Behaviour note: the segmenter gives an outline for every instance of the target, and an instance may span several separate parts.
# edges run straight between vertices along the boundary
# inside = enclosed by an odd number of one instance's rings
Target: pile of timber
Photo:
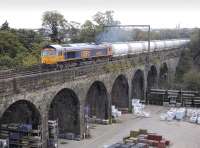
[[[150,90],[147,97],[149,99],[147,99],[149,104],[164,105],[164,106],[179,107],[183,106],[186,107],[200,107],[200,92],[196,91],[192,91],[178,90],[172,90],[154,89],[150,89]]]
[[[9,147],[17,147],[22,148],[20,147],[35,148],[42,148],[42,144],[41,129],[32,129],[32,125],[28,124],[19,124],[11,123],[9,124],[2,124],[0,127],[0,138],[3,139],[8,139],[9,143]]]

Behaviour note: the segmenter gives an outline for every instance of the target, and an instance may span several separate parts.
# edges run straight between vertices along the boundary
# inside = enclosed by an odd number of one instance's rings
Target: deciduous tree
[[[54,42],[61,42],[61,41],[63,38],[63,34],[62,34],[64,30],[67,30],[69,26],[63,15],[56,11],[48,11],[44,12],[42,20],[42,26],[47,29],[50,33],[51,40]]]

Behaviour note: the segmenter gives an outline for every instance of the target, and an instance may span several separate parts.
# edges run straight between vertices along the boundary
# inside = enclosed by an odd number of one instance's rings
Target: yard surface
[[[184,121],[170,121],[172,122],[164,121],[160,121],[160,113],[164,112],[169,108],[158,106],[147,106],[145,110],[149,112],[151,117],[149,118],[139,118],[135,116],[132,114],[127,114],[123,115],[119,118],[121,122],[119,123],[114,124],[110,125],[90,125],[92,126],[91,133],[92,137],[93,138],[80,141],[64,140],[63,139],[59,140],[59,148],[103,148],[103,146],[112,144],[118,142],[122,141],[123,137],[129,135],[130,130],[137,130],[141,128],[146,129],[150,132],[161,134],[163,137],[170,140],[172,144],[171,144],[170,148],[200,148],[200,125],[194,124]]]

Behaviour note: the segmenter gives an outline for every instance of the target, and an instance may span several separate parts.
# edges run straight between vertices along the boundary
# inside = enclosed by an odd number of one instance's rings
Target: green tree
[[[108,10],[110,11],[105,11],[104,13],[102,12],[98,12],[93,16],[93,20],[100,26],[109,25],[116,25],[120,24],[120,22],[116,20],[115,21],[113,15],[114,11]]]
[[[110,10],[108,11],[102,12],[98,12],[93,16],[93,20],[97,25],[95,27],[95,35],[97,38],[95,39],[99,41],[101,37],[105,32],[109,32],[111,28],[107,28],[107,30],[104,30],[104,26],[113,25],[119,25],[120,23],[120,21],[115,20],[113,15],[114,13],[115,12]]]
[[[187,49],[188,50],[183,50],[181,54],[181,55],[176,71],[176,81],[179,82],[183,82],[183,78],[184,74],[188,72],[190,69],[191,71],[191,69],[193,65],[193,60],[191,54],[191,50]]]
[[[194,60],[199,57],[200,57],[200,29],[195,29],[191,36],[190,49],[192,50],[192,54],[194,58]]]
[[[183,79],[183,83],[186,89],[192,90],[196,90],[199,91],[200,89],[200,72],[195,70],[192,70],[190,71],[185,74],[184,73]]]
[[[17,53],[22,52],[26,52],[27,50],[20,42],[15,34],[12,33],[7,31],[0,31],[0,53],[6,55],[7,55],[12,58],[16,57]]]
[[[70,24],[70,28],[69,32],[70,42],[74,43],[81,42],[80,37],[80,31],[81,31],[80,27],[80,23],[73,21],[72,21],[68,24]]]
[[[7,55],[3,55],[1,56],[0,57],[0,69],[5,69],[13,67],[15,64],[14,59],[10,57]]]
[[[22,65],[25,67],[29,67],[34,65],[39,64],[40,61],[39,60],[36,55],[35,55],[31,53],[28,54],[24,57],[23,57],[22,61]]]
[[[114,11],[108,10],[110,11],[105,11],[104,13],[102,12],[97,12],[93,17],[93,21],[97,24],[96,27],[96,34],[98,34],[103,31],[104,31],[103,28],[104,26],[111,25],[119,25],[120,23],[120,21],[114,20],[113,13],[114,15]]]
[[[83,42],[94,42],[95,40],[95,26],[91,21],[87,20],[86,20],[84,24],[81,26],[80,37],[80,41]]]
[[[7,19],[2,25],[0,29],[1,30],[7,30],[8,31],[10,29],[9,24],[7,21]]]
[[[23,29],[18,29],[20,30],[16,30],[14,31],[18,39],[23,45],[26,48],[30,50],[28,51],[33,50],[34,50],[34,49],[33,45],[36,44],[40,44],[43,40],[41,35],[33,30]]]
[[[42,26],[47,29],[50,33],[51,40],[54,42],[61,42],[62,38],[63,38],[62,34],[65,30],[69,29],[69,26],[63,15],[56,11],[47,11],[45,12],[44,13],[42,19]]]

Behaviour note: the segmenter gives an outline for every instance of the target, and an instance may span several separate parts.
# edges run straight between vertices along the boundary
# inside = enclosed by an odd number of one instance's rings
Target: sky
[[[179,24],[181,28],[187,28],[200,27],[200,0],[0,0],[0,25],[7,20],[10,26],[14,28],[23,28],[36,29],[41,27],[42,21],[42,16],[45,11],[57,10],[59,12],[64,15],[66,20],[70,21],[74,21],[82,23],[87,19],[92,20],[92,16],[99,11],[103,12],[107,10],[113,10],[115,19],[120,21],[124,25],[146,24],[151,25],[152,28],[175,28]]]

